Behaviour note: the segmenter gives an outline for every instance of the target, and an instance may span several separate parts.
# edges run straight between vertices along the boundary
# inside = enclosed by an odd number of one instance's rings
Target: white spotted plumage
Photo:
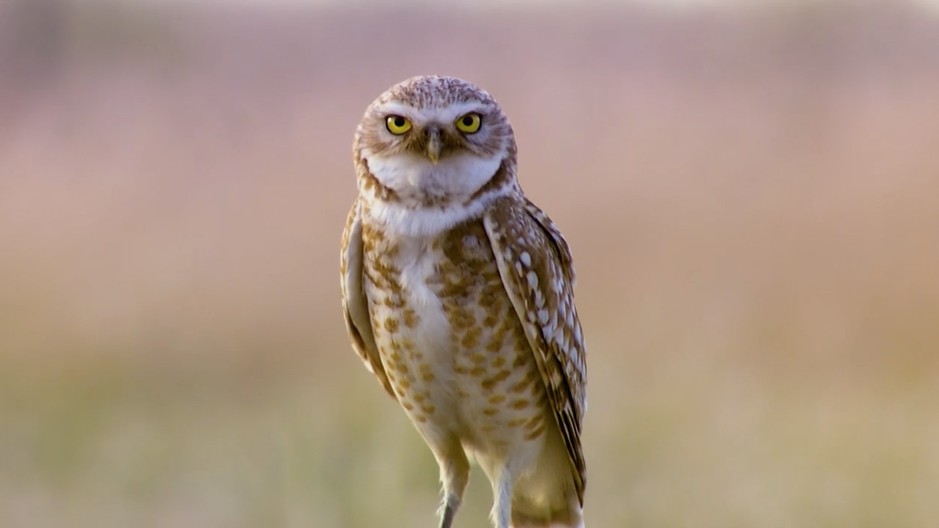
[[[353,347],[389,394],[398,400],[438,460],[444,493],[440,527],[450,528],[462,499],[469,472],[468,455],[476,459],[491,481],[495,498],[491,518],[495,528],[581,528],[586,472],[580,437],[586,405],[585,348],[573,298],[574,272],[569,247],[554,223],[523,195],[516,177],[516,145],[509,121],[489,94],[462,80],[446,77],[416,77],[392,87],[369,106],[355,134],[354,153],[359,191],[344,232],[341,266],[343,306]]]

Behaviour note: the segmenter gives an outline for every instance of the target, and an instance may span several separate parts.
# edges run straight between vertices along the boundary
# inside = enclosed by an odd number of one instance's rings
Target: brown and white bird
[[[350,211],[342,240],[341,279],[345,318],[352,345],[389,394],[400,403],[438,461],[444,496],[440,511],[440,528],[450,528],[469,479],[469,457],[475,458],[493,485],[494,501],[490,519],[497,528],[581,527],[586,468],[581,445],[581,426],[587,406],[585,348],[573,296],[575,278],[570,250],[555,224],[523,194],[516,177],[516,142],[506,115],[488,93],[465,81],[451,77],[421,76],[393,86],[370,105],[356,131],[353,147],[359,194]]]

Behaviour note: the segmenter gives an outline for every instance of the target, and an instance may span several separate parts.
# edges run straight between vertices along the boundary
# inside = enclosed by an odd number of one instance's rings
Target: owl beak
[[[440,130],[436,127],[430,127],[427,132],[426,155],[435,166],[437,166],[441,152],[442,146],[440,135]]]

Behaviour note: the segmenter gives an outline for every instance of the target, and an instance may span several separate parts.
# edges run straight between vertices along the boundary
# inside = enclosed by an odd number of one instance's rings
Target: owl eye
[[[386,126],[389,132],[395,135],[401,135],[408,131],[412,126],[410,121],[406,118],[396,115],[391,115],[386,118]]]
[[[481,124],[481,116],[476,113],[470,113],[464,115],[456,120],[455,125],[459,130],[465,133],[470,134],[477,132],[480,128]]]

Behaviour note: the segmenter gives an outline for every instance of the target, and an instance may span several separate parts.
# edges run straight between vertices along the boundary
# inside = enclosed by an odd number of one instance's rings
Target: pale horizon
[[[843,0],[823,0],[817,1],[795,0],[580,0],[445,0],[441,1],[419,0],[406,0],[394,3],[398,5],[412,6],[425,4],[436,9],[444,5],[451,7],[498,9],[503,8],[528,7],[537,8],[570,6],[580,9],[619,6],[623,7],[631,5],[657,8],[676,9],[708,8],[717,6],[734,7],[764,7],[772,5],[796,5],[801,4],[806,7],[815,7],[824,3],[830,4],[847,3]],[[249,5],[265,6],[278,5],[347,6],[389,5],[381,0],[142,0],[156,4]],[[935,9],[939,7],[939,0],[905,0],[912,5],[920,5]],[[134,3],[138,0],[121,0]],[[873,0],[872,4],[879,3]]]

